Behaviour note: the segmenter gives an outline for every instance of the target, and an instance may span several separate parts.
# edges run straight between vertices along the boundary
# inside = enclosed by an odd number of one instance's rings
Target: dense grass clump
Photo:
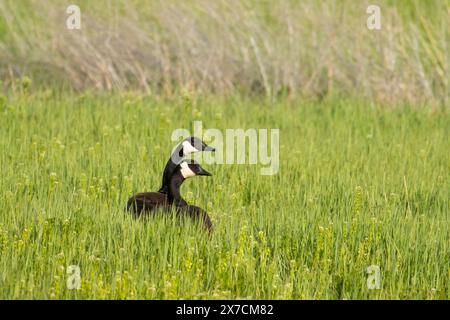
[[[450,299],[449,154],[450,117],[448,112],[406,106],[384,107],[357,100],[328,98],[320,102],[304,100],[279,100],[272,104],[262,100],[234,97],[195,96],[191,99],[161,99],[129,93],[108,96],[61,94],[47,90],[33,94],[17,93],[0,99],[0,298],[73,298],[154,299],[201,298],[351,299],[364,298]],[[193,120],[202,120],[205,128],[280,128],[280,172],[273,176],[260,176],[259,165],[203,165],[215,175],[209,179],[194,178],[183,185],[182,192],[189,202],[205,208],[213,219],[215,230],[210,240],[198,224],[187,221],[182,225],[171,217],[137,221],[124,211],[126,200],[133,192],[158,190],[163,168],[174,145],[169,136],[175,128],[190,128]],[[381,289],[368,290],[366,269],[371,265],[379,265],[381,272]],[[67,268],[77,264],[81,271],[81,289],[69,291]]]

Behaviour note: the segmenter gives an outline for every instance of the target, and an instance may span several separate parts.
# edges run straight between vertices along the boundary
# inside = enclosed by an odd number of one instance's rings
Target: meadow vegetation
[[[450,53],[450,1],[380,1],[382,30],[368,31],[366,7],[373,1],[258,1],[254,0],[76,1],[81,9],[82,30],[68,30],[65,25],[67,1],[0,0],[0,299],[181,299],[450,299],[450,139]],[[261,165],[203,164],[213,177],[197,177],[184,182],[181,192],[188,202],[208,210],[215,226],[211,238],[193,221],[178,222],[172,215],[154,217],[146,221],[137,220],[124,210],[128,197],[137,191],[158,191],[164,166],[174,146],[171,136],[174,129],[190,128],[195,120],[202,121],[204,129],[280,129],[280,167],[277,175],[261,176]],[[382,287],[372,290],[368,287],[368,266],[379,266]],[[80,268],[80,289],[70,289],[68,282],[73,264]]]
[[[0,116],[0,289],[0,298],[113,298],[117,299],[238,298],[304,299],[407,298],[450,299],[449,160],[449,112],[403,105],[387,107],[362,100],[343,98],[279,100],[274,104],[246,97],[200,96],[161,98],[134,93],[112,94],[62,94],[48,90],[29,93],[23,90],[10,95],[1,102]],[[215,228],[211,239],[193,222],[180,223],[172,218],[157,217],[145,222],[135,220],[123,210],[128,197],[134,192],[158,190],[163,168],[173,146],[170,136],[174,126],[189,128],[193,120],[202,120],[206,128],[280,128],[280,172],[275,176],[260,176],[259,165],[204,165],[214,176],[210,178],[193,178],[183,184],[182,193],[189,202],[205,208],[211,215]],[[371,265],[380,266],[382,286],[379,290],[368,290],[366,268]],[[81,272],[81,289],[69,290],[66,285],[68,265],[79,265]]]

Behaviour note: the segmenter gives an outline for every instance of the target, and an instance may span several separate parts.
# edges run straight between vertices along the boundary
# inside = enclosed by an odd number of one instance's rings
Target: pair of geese
[[[207,145],[201,139],[194,137],[189,137],[182,141],[177,147],[168,161],[164,170],[163,175],[162,185],[158,192],[144,192],[133,195],[127,202],[127,210],[130,211],[137,217],[160,210],[167,212],[171,212],[174,208],[178,217],[187,217],[201,221],[210,234],[212,231],[212,223],[206,211],[196,206],[187,204],[180,194],[180,188],[185,179],[196,176],[211,176],[211,174],[202,168],[198,163],[193,160],[187,159],[182,159],[192,153],[203,151],[210,151],[215,152],[214,148]]]

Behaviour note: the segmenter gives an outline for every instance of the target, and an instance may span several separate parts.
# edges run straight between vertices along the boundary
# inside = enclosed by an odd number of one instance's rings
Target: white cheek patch
[[[192,145],[192,144],[187,141],[185,141],[182,143],[183,149],[183,153],[184,155],[188,155],[192,153],[198,152],[201,150],[199,150]]]
[[[180,170],[182,175],[185,179],[191,177],[195,176],[196,174],[189,168],[188,163],[184,162],[182,162],[180,166],[181,166],[181,170]]]

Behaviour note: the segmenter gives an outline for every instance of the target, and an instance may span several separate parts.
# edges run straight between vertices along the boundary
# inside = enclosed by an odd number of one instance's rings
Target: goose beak
[[[215,152],[215,148],[205,144],[203,144],[202,147],[202,151],[208,151]]]
[[[200,168],[200,172],[196,175],[205,176],[212,176],[212,174],[202,168]]]

